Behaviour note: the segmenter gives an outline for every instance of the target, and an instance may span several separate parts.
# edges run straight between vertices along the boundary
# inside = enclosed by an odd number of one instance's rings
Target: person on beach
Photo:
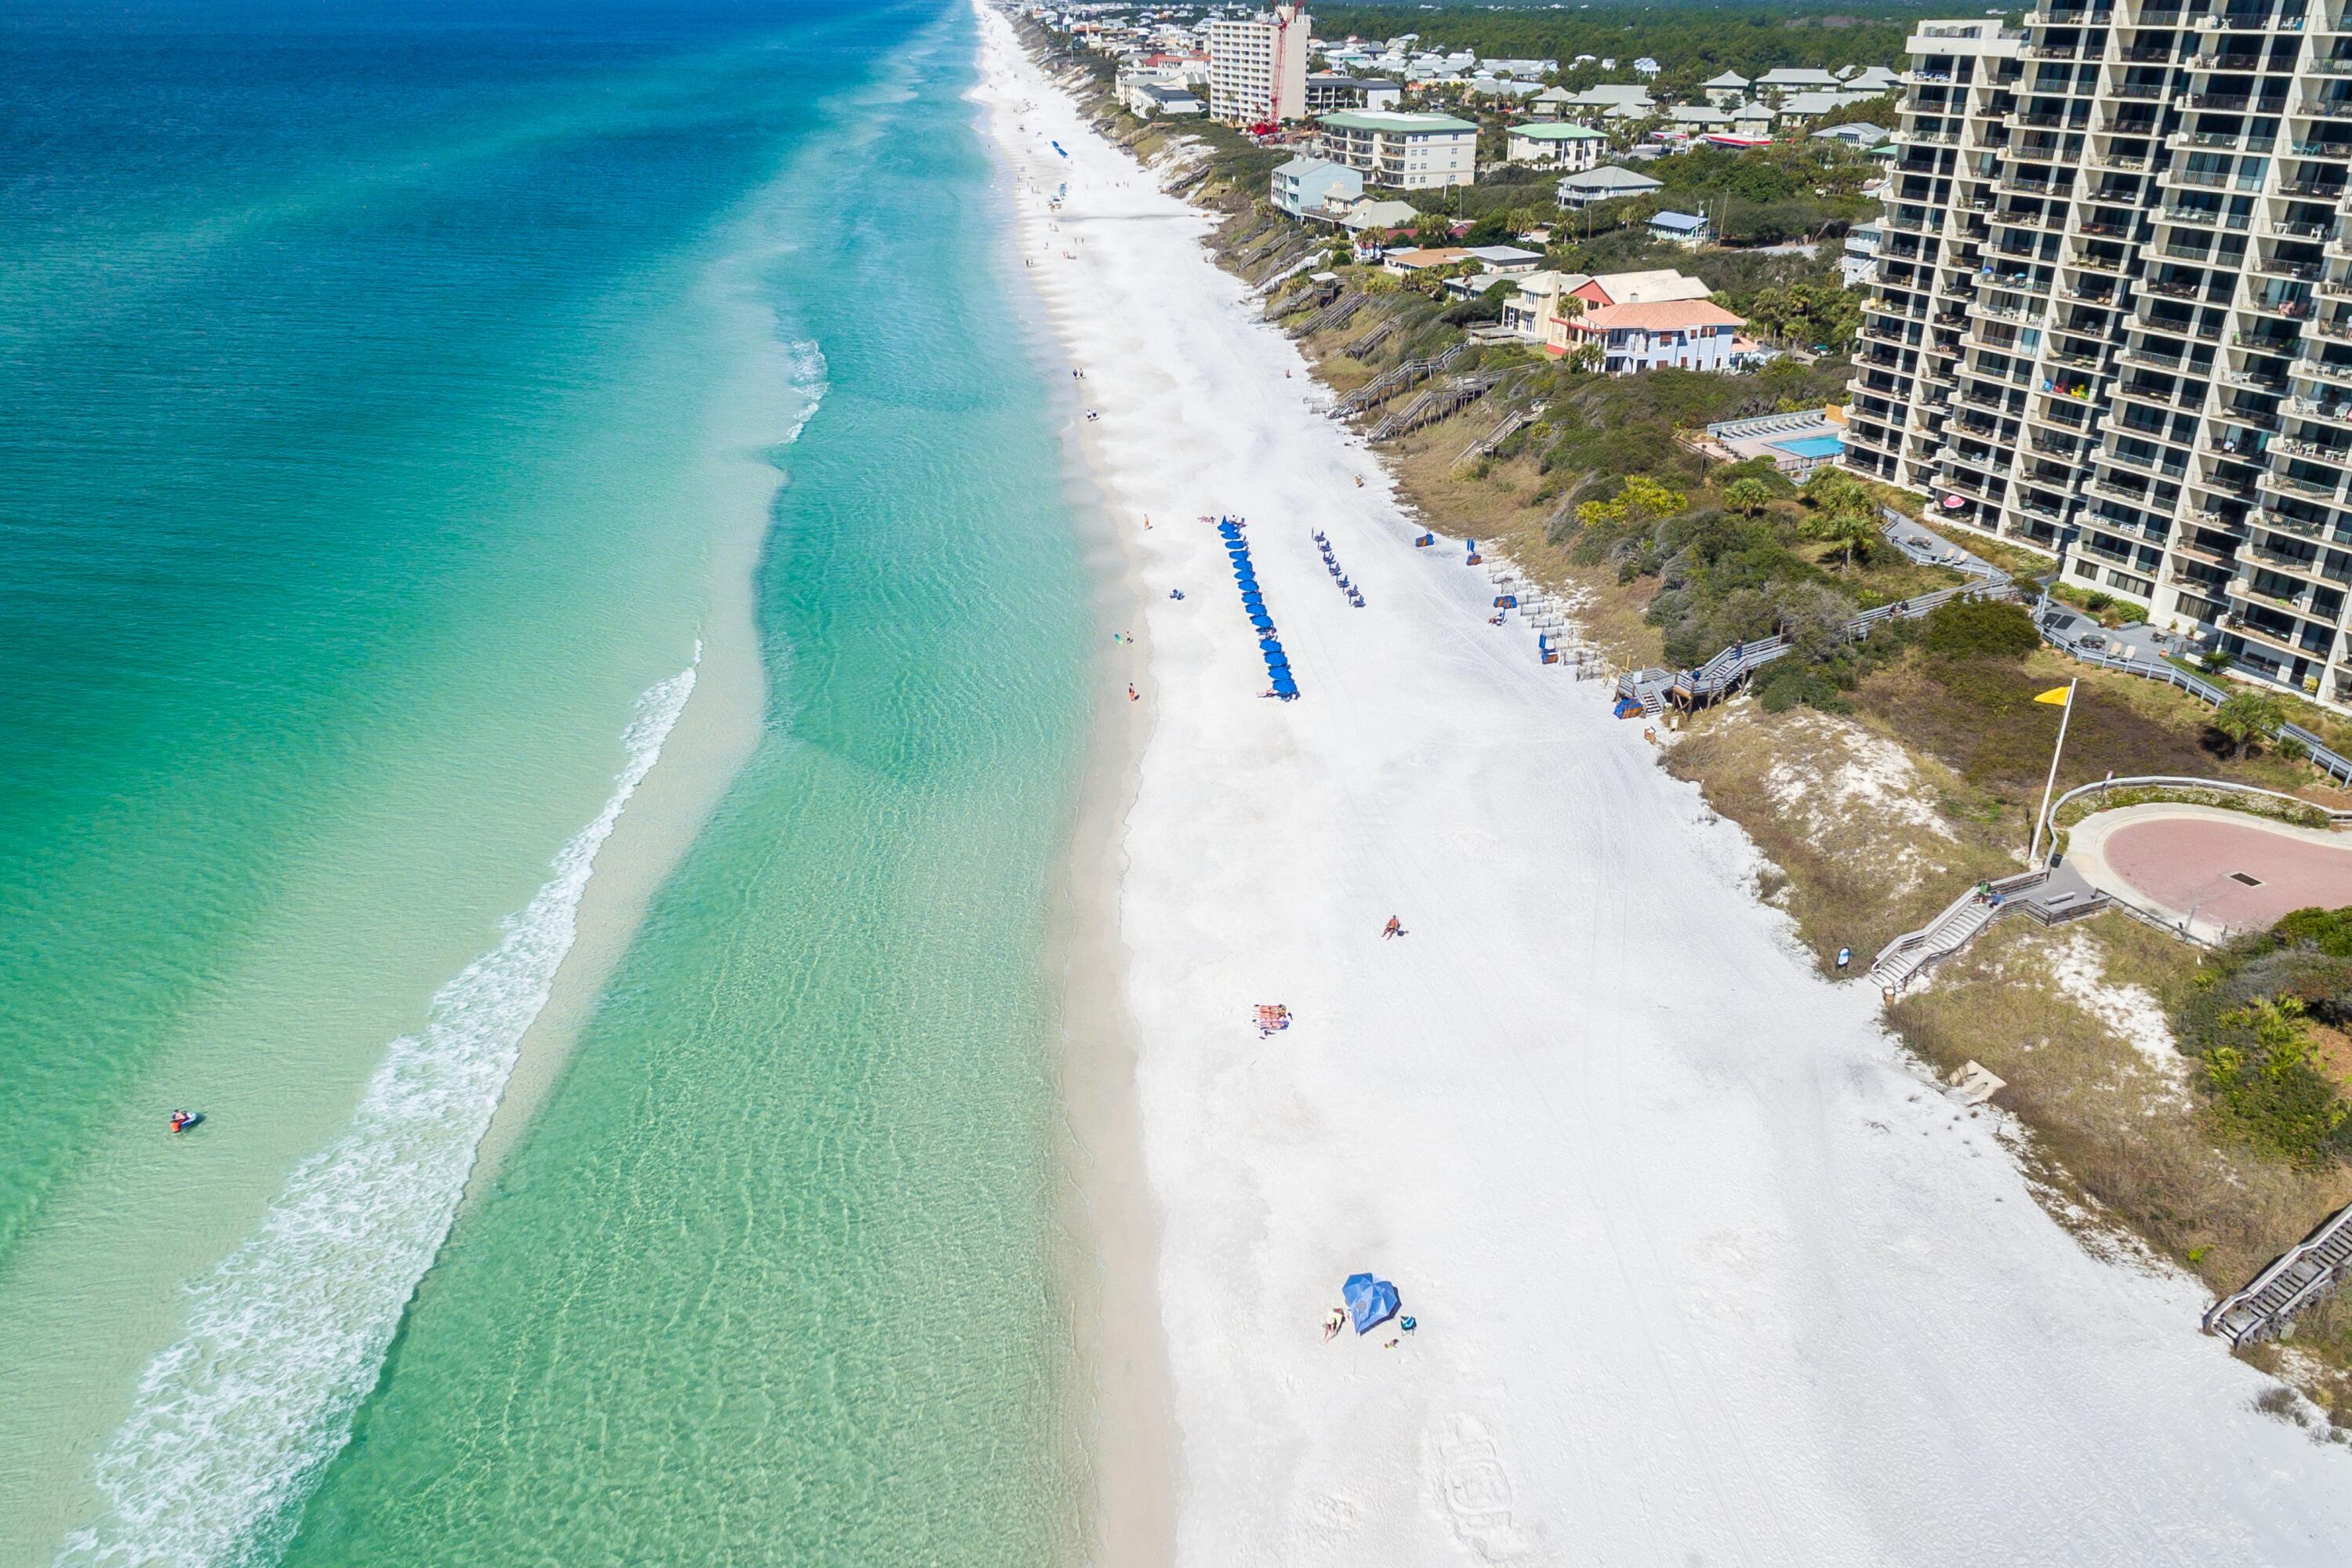
[[[1383,939],[1396,938],[1405,933],[1399,917],[1391,915],[1381,933]]]
[[[1128,696],[1130,702],[1139,700],[1139,696],[1133,683],[1129,682],[1128,686]]]
[[[1346,1317],[1343,1308],[1334,1307],[1324,1320],[1322,1326],[1322,1340],[1327,1343],[1338,1337],[1345,1324]]]

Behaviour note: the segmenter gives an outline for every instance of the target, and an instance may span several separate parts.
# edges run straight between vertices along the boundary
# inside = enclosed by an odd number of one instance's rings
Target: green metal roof
[[[1540,141],[1605,140],[1605,133],[1587,126],[1552,122],[1539,122],[1509,127],[1509,134]]]
[[[1402,132],[1476,132],[1477,126],[1472,122],[1438,113],[1371,110],[1345,110],[1320,116],[1320,123],[1343,130]]]

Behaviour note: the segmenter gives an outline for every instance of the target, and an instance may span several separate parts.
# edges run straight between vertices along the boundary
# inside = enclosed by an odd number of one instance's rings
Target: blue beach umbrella
[[[1258,613],[1252,616],[1251,619],[1254,626],[1261,629],[1272,628],[1273,624],[1272,620],[1262,613]]]
[[[1397,1313],[1400,1304],[1397,1288],[1391,1283],[1365,1272],[1349,1277],[1343,1285],[1342,1298],[1359,1335],[1368,1332]]]

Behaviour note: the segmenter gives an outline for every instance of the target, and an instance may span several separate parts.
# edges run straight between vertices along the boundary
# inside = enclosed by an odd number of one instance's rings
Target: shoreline
[[[1046,346],[1057,330],[1053,304],[1018,259],[1041,248],[1038,216],[1019,199],[1022,177],[1012,161],[1013,133],[999,119],[1018,112],[987,87],[989,43],[982,34],[981,82],[971,91],[1006,205],[1003,267],[1036,358],[1064,418],[1062,489],[1078,532],[1097,641],[1087,660],[1095,704],[1065,855],[1055,869],[1045,955],[1056,998],[1060,1281],[1069,1307],[1073,1354],[1067,1404],[1076,1420],[1079,1471],[1090,1487],[1080,1510],[1081,1560],[1091,1568],[1160,1568],[1174,1561],[1174,1435],[1166,1349],[1155,1308],[1160,1215],[1142,1164],[1135,1027],[1122,995],[1127,957],[1118,922],[1125,825],[1138,792],[1152,721],[1151,661],[1139,553],[1110,495],[1116,476],[1087,440],[1083,400]],[[1144,700],[1120,702],[1120,686],[1131,678]]]
[[[1162,1222],[1152,1317],[1167,1323],[1179,1560],[1223,1564],[1486,1560],[1960,1561],[2005,1554],[2121,1562],[2181,1554],[2326,1562],[2352,1534],[2329,1453],[2254,1407],[2268,1381],[2197,1334],[2186,1289],[2093,1258],[2042,1213],[1995,1122],[1953,1109],[1877,1022],[1873,998],[1822,979],[1752,886],[1756,847],[1559,670],[1538,668],[1522,627],[1484,626],[1491,587],[1448,549],[1421,552],[1386,470],[1326,414],[1294,348],[1255,320],[1247,288],[1172,237],[1210,225],[1095,132],[993,11],[982,12],[1013,95],[1040,99],[1014,159],[1072,185],[1037,282],[1104,417],[1079,431],[1108,494],[1166,525],[1136,540],[1152,647],[1152,724],[1121,843],[1119,907],[1143,1166]],[[1297,705],[1251,701],[1262,679],[1222,583],[1223,557],[1192,516],[1240,511],[1306,696]],[[1314,1321],[1357,1268],[1393,1274],[1421,1331],[1318,1342]],[[1362,614],[1332,595],[1315,551],[1327,532],[1371,600]],[[1288,1004],[1292,1032],[1251,1039],[1249,1002]],[[1376,923],[1394,910],[1411,939],[1386,946]]]

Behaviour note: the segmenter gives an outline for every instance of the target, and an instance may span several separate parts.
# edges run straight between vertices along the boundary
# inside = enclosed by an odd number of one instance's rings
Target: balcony
[[[2308,479],[2290,476],[2273,469],[2261,473],[2259,482],[2262,487],[2273,492],[2300,500],[2333,504],[2340,489],[2340,479],[2333,483],[2321,483]]]

